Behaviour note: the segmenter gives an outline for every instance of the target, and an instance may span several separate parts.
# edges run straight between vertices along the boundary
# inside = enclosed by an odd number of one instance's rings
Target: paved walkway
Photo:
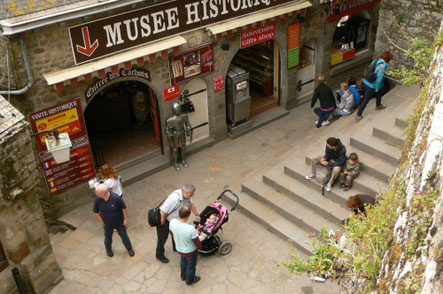
[[[179,279],[179,255],[172,252],[170,239],[166,247],[166,255],[170,260],[170,264],[162,264],[155,259],[156,231],[147,225],[147,210],[155,206],[171,191],[188,182],[193,183],[197,189],[194,200],[200,211],[214,200],[223,189],[228,188],[239,192],[241,183],[247,179],[288,158],[297,151],[329,133],[333,134],[334,124],[318,129],[314,127],[315,116],[308,103],[292,110],[290,115],[235,140],[228,138],[188,158],[190,168],[177,172],[171,167],[125,188],[124,199],[128,207],[129,219],[128,232],[135,250],[135,257],[129,258],[117,234],[114,234],[114,258],[107,258],[103,243],[103,231],[92,211],[92,204],[77,209],[62,217],[63,220],[76,226],[76,231],[53,237],[52,241],[55,254],[63,271],[65,279],[53,289],[51,293],[230,293],[338,293],[341,287],[330,281],[323,283],[313,283],[307,275],[293,276],[279,265],[286,260],[290,250],[288,244],[236,211],[231,216],[229,222],[225,224],[221,238],[234,244],[231,254],[222,257],[218,253],[211,256],[200,256],[197,267],[197,272],[202,278],[198,284],[187,286]],[[366,108],[365,116],[374,111],[374,100]],[[354,123],[353,116],[340,119]]]

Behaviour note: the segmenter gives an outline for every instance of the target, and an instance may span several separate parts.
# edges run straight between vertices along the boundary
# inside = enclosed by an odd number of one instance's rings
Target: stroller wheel
[[[219,252],[221,255],[225,255],[230,253],[232,249],[232,244],[230,243],[223,243],[219,248]]]

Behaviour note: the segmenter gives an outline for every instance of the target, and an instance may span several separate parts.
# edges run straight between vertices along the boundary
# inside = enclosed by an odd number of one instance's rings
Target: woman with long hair
[[[102,177],[103,181],[103,183],[107,185],[109,192],[112,192],[116,194],[122,198],[123,194],[122,187],[120,182],[119,175],[115,169],[111,166],[107,164],[103,164],[99,169],[99,171]]]

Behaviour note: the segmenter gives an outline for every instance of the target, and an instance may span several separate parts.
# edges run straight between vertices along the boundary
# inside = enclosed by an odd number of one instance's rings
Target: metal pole
[[[20,294],[28,294],[28,291],[22,279],[21,278],[20,274],[17,268],[13,268],[11,271],[13,275],[13,277],[15,281],[17,288]]]

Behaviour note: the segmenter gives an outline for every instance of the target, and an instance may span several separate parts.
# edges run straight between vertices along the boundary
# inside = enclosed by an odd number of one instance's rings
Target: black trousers
[[[117,232],[121,238],[124,245],[127,250],[131,249],[132,245],[129,238],[127,233],[126,228],[122,223],[120,226],[116,228]],[[105,247],[108,252],[112,250],[112,238],[114,230],[114,228],[110,227],[104,226],[104,233],[105,239],[104,241]]]
[[[169,222],[170,221],[166,220],[164,225],[161,225],[156,227],[157,231],[157,240],[156,257],[163,257],[165,253],[165,249],[164,247],[168,238],[169,234]],[[175,246],[174,239],[172,238],[171,237],[172,241],[173,250],[176,251]]]

